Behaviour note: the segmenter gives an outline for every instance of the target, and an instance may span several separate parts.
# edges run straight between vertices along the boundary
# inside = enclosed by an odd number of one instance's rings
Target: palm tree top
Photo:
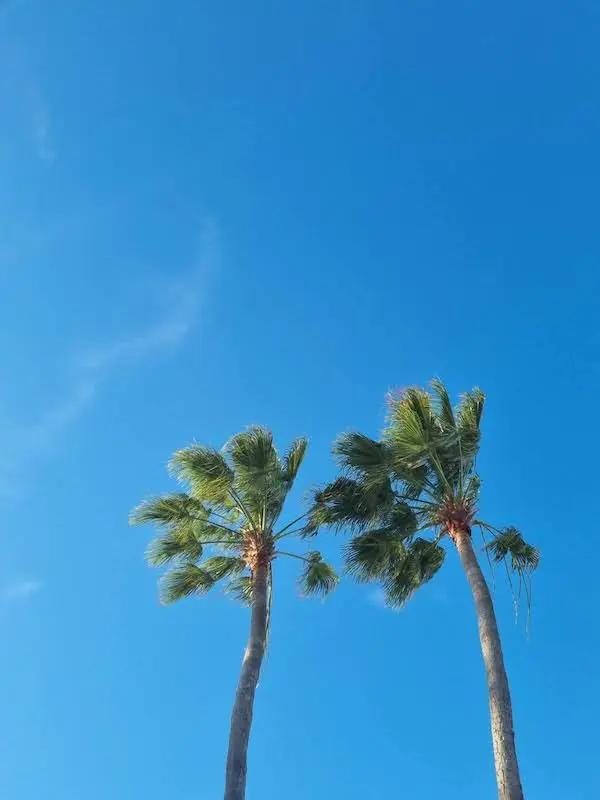
[[[475,526],[491,538],[485,549],[493,561],[507,561],[521,579],[526,579],[539,562],[539,551],[525,542],[519,531],[512,527],[499,529],[479,518],[480,479],[476,467],[481,435],[480,429],[485,397],[478,387],[464,394],[455,409],[443,382],[432,380],[429,390],[413,387],[389,396],[387,424],[379,441],[354,431],[340,435],[333,450],[342,472],[337,479],[314,494],[312,511],[303,533],[311,536],[322,526],[349,530],[354,534],[345,551],[347,569],[359,580],[382,580],[388,603],[400,606],[443,565],[444,557],[443,538],[470,532]]]
[[[184,491],[165,495],[145,501],[130,513],[131,524],[154,523],[160,530],[160,535],[149,544],[146,555],[150,565],[171,567],[161,579],[161,595],[163,602],[170,603],[188,595],[205,593],[221,580],[227,579],[225,590],[244,602],[250,602],[253,574],[261,563],[270,565],[277,556],[290,556],[301,560],[304,565],[299,582],[305,594],[326,593],[336,586],[337,576],[316,551],[300,554],[280,550],[281,540],[299,533],[304,514],[283,527],[278,527],[280,517],[305,455],[308,443],[306,438],[295,439],[282,457],[275,448],[271,432],[264,427],[253,426],[231,437],[221,451],[197,443],[177,451],[169,462],[169,471],[183,486]]]

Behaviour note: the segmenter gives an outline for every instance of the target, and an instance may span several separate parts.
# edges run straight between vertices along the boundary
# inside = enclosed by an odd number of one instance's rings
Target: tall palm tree
[[[465,394],[455,410],[444,385],[435,379],[429,392],[413,387],[389,399],[389,421],[379,442],[357,432],[341,435],[333,447],[343,474],[316,494],[305,534],[314,534],[322,524],[351,531],[352,537],[345,551],[347,570],[360,581],[380,580],[389,605],[403,605],[417,588],[432,578],[444,563],[444,542],[449,541],[456,547],[473,596],[488,684],[492,735],[499,800],[522,800],[523,796],[514,739],[511,699],[496,619],[490,592],[472,544],[472,529],[479,527],[489,538],[485,548],[490,561],[504,562],[515,571],[528,590],[530,573],[539,562],[539,554],[513,526],[500,530],[479,518],[480,481],[476,469],[484,395],[478,388]],[[429,537],[418,535],[429,531]]]
[[[307,439],[297,438],[282,458],[273,445],[272,434],[264,428],[253,427],[234,436],[221,451],[194,444],[175,453],[170,463],[171,472],[185,485],[186,492],[167,495],[146,501],[131,513],[132,524],[154,523],[161,528],[161,534],[148,546],[147,557],[152,566],[171,565],[161,580],[162,600],[168,604],[190,595],[203,595],[220,581],[226,580],[225,590],[251,607],[250,630],[232,713],[226,771],[225,800],[243,800],[245,793],[248,745],[252,720],[255,693],[266,645],[270,614],[274,560],[279,556],[291,556],[304,562],[299,582],[305,594],[324,594],[336,587],[337,576],[316,551],[299,555],[280,550],[284,539],[298,533],[302,516],[275,530],[285,502],[306,452]],[[206,549],[214,553],[204,559]]]

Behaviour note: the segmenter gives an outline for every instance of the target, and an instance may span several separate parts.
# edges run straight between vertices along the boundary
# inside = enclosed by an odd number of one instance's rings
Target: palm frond
[[[279,458],[273,443],[273,437],[270,431],[260,426],[253,426],[239,433],[232,437],[225,448],[230,456],[236,473],[246,481],[253,482],[257,477],[262,479],[264,475],[273,473],[279,466]]]
[[[193,445],[176,452],[169,463],[170,470],[178,479],[190,485],[194,497],[199,500],[220,506],[227,505],[233,482],[233,472],[226,462],[222,454],[211,448],[199,445]]]
[[[308,439],[304,437],[299,437],[293,441],[291,445],[285,454],[283,461],[283,476],[285,481],[292,483],[295,479],[305,456],[308,445]]]
[[[194,594],[201,595],[206,593],[213,587],[215,580],[207,571],[193,564],[189,563],[168,572],[160,580],[161,594],[161,599],[164,604],[169,604],[183,598]]]
[[[339,578],[331,567],[323,561],[319,552],[312,552],[308,554],[305,568],[299,580],[303,594],[308,595],[316,594],[325,595],[332,591],[337,585]]]
[[[389,470],[389,451],[384,442],[378,442],[358,432],[349,432],[339,436],[334,444],[333,452],[338,462],[341,467],[364,481],[373,482],[386,481]]]
[[[156,567],[161,566],[173,560],[183,558],[190,561],[197,561],[202,555],[203,549],[202,544],[198,541],[189,528],[182,528],[171,530],[151,541],[146,550],[145,556],[150,565]]]
[[[397,398],[391,398],[389,404],[388,425],[384,432],[385,439],[391,443],[394,449],[395,459],[398,465],[403,464],[406,468],[413,469],[428,463],[428,458],[441,439],[441,433],[437,425],[428,393],[420,389],[414,388],[408,388]]]
[[[441,380],[436,378],[431,381],[431,385],[435,400],[435,409],[436,415],[440,422],[444,430],[448,432],[456,429],[456,422],[452,405],[447,389]]]
[[[508,559],[513,570],[521,575],[531,572],[539,566],[540,556],[538,549],[526,542],[519,531],[513,527],[507,527],[485,546],[494,561],[499,562]]]
[[[304,530],[305,535],[312,535],[317,532],[320,526],[330,526],[338,530],[344,528],[359,529],[380,519],[384,513],[391,511],[395,498],[389,481],[375,486],[345,477],[340,477],[323,488],[315,492],[307,524]]]
[[[209,512],[201,502],[185,493],[173,493],[145,500],[130,513],[130,524],[135,525],[153,523],[163,526],[169,526],[191,521],[198,518],[206,518]]]
[[[478,501],[481,487],[481,479],[475,472],[471,472],[466,482],[464,489],[464,498],[470,503],[472,507],[476,506]]]
[[[269,526],[280,513],[290,484],[284,478],[282,464],[274,446],[271,432],[258,426],[254,426],[232,438],[226,447],[234,466],[235,477],[234,482],[235,490],[253,525]]]
[[[230,581],[225,588],[225,592],[237,600],[245,605],[250,606],[252,605],[252,578],[249,576],[240,576]]]
[[[397,569],[406,557],[406,549],[402,541],[395,532],[387,529],[373,530],[361,535],[353,537],[345,549],[345,561],[347,571],[359,581],[364,582],[387,577]]]
[[[225,577],[239,574],[246,569],[246,562],[241,558],[218,555],[207,559],[203,562],[202,567],[215,581],[220,580]]]
[[[405,558],[399,563],[398,567],[383,584],[387,603],[393,607],[399,607],[405,604],[416,590],[431,579],[443,564],[445,553],[444,549],[435,542],[419,538],[414,541],[406,551]]]
[[[411,507],[406,501],[396,501],[384,517],[388,528],[396,534],[400,539],[404,540],[409,538],[415,533],[418,526],[417,515],[420,511],[418,506]]]
[[[478,387],[464,394],[461,398],[457,413],[457,429],[460,440],[463,457],[469,465],[475,460],[479,447],[481,433],[480,426],[485,400],[485,395]]]
[[[408,466],[405,460],[397,456],[392,447],[391,452],[390,478],[394,481],[400,482],[401,488],[401,493],[407,498],[417,500],[421,494],[425,491],[430,483],[436,479],[431,477],[431,471],[426,462],[417,467],[412,467]]]

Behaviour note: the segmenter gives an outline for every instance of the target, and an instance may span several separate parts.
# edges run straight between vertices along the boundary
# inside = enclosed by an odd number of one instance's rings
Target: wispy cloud
[[[40,413],[38,419],[20,427],[4,424],[3,447],[0,457],[0,494],[9,495],[19,491],[20,478],[36,459],[53,448],[59,441],[93,404],[104,384],[121,368],[170,351],[182,344],[194,328],[207,289],[210,276],[218,261],[218,233],[213,221],[204,222],[201,238],[200,256],[196,265],[187,275],[165,287],[162,293],[168,309],[164,316],[150,325],[122,338],[84,349],[70,358],[71,376],[66,393]]]
[[[20,579],[9,583],[4,586],[0,592],[0,598],[5,605],[19,602],[23,602],[29,599],[43,588],[43,584],[40,580],[29,578],[27,579]]]
[[[199,300],[198,291],[195,279],[202,277],[196,273],[190,283],[172,295],[179,294],[179,298],[174,298],[175,306],[164,319],[144,330],[129,337],[98,347],[91,348],[81,354],[77,359],[79,368],[94,378],[99,378],[107,371],[124,362],[140,359],[154,353],[177,345],[187,337],[193,325]]]

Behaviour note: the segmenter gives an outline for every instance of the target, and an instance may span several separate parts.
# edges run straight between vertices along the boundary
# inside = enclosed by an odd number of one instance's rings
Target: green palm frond
[[[246,562],[241,558],[218,555],[210,558],[203,562],[202,567],[216,582],[225,577],[237,575],[244,571],[247,567]]]
[[[316,594],[325,595],[332,591],[337,585],[339,578],[331,567],[323,561],[319,552],[310,552],[307,557],[305,569],[300,577],[299,582],[304,595],[311,595]]]
[[[166,495],[146,501],[133,510],[130,516],[130,524],[137,525],[151,522],[166,531],[150,543],[146,552],[146,558],[152,566],[159,566],[179,557],[195,562],[202,554],[202,543],[210,542],[230,542],[234,547],[239,543],[234,531],[228,530],[226,526],[209,520],[210,511],[196,499],[184,493]]]
[[[340,435],[334,444],[333,452],[340,466],[352,474],[370,482],[386,481],[389,471],[390,455],[385,443],[375,441],[369,437],[357,432],[350,432]]]
[[[252,580],[250,576],[240,576],[230,581],[225,588],[225,592],[237,600],[245,605],[250,606],[252,605]]]
[[[383,583],[387,604],[393,607],[400,607],[405,604],[415,591],[431,579],[443,564],[445,553],[444,549],[436,543],[423,539],[416,539],[406,551],[405,558],[399,562],[398,566]]]
[[[404,501],[396,501],[384,517],[388,528],[396,534],[400,539],[404,540],[413,536],[417,529],[418,525],[418,514],[421,513],[417,506],[417,510]]]
[[[435,400],[435,412],[441,424],[442,428],[445,432],[456,431],[456,422],[454,412],[448,391],[443,382],[438,379],[432,379],[431,384]]]
[[[267,481],[272,481],[279,470],[279,458],[273,443],[273,437],[271,432],[261,426],[252,426],[246,430],[233,436],[225,448],[230,457],[234,467],[236,482],[245,488],[255,489],[257,482],[260,486]]]
[[[283,461],[283,477],[286,482],[291,483],[294,481],[305,456],[308,445],[308,439],[304,437],[299,437],[293,441],[291,445],[285,454]]]
[[[226,448],[234,466],[234,486],[243,506],[247,511],[253,525],[260,525],[266,528],[272,525],[281,512],[287,494],[292,485],[285,475],[285,469],[273,444],[272,434],[264,428],[254,426],[232,438]]]
[[[493,560],[499,562],[509,558],[512,569],[521,575],[531,572],[539,566],[540,556],[538,549],[526,542],[519,531],[513,527],[507,527],[485,546]]]
[[[481,436],[480,427],[485,400],[485,395],[478,387],[464,394],[461,399],[457,414],[457,427],[460,439],[462,454],[469,467],[473,462],[478,452]]]
[[[190,523],[191,531],[197,540],[203,543],[217,543],[223,545],[238,546],[242,543],[240,530],[223,525],[218,522],[200,520]]]
[[[227,505],[229,500],[233,482],[233,473],[222,454],[211,448],[198,445],[193,445],[176,452],[169,463],[170,471],[181,481],[188,484],[191,488],[193,497],[201,501],[219,506]]]
[[[191,563],[171,570],[162,577],[160,582],[161,590],[161,601],[165,604],[170,604],[180,599],[194,594],[201,595],[209,591],[215,585],[215,579],[205,570]]]
[[[472,472],[466,480],[464,488],[464,497],[470,502],[473,507],[475,507],[478,501],[481,487],[481,479],[476,473]]]
[[[387,529],[370,531],[352,538],[345,549],[345,560],[348,573],[353,575],[358,581],[363,582],[374,580],[388,576],[402,563],[406,556],[406,549],[404,544],[394,531]]]
[[[181,528],[177,530],[172,530],[152,540],[146,550],[146,559],[150,565],[156,567],[161,566],[173,560],[183,558],[190,561],[197,561],[202,555],[203,549],[202,545],[191,532],[189,528]]]
[[[392,448],[391,457],[390,476],[391,480],[399,482],[402,495],[407,498],[416,500],[425,491],[429,481],[435,481],[427,464],[422,464],[418,467],[411,467],[407,465],[406,461],[396,455]]]
[[[390,399],[388,426],[385,431],[385,437],[393,446],[395,452],[396,460],[413,469],[427,463],[427,459],[433,449],[441,443],[441,433],[436,423],[429,395],[425,391],[415,388],[408,388],[399,397]]]
[[[130,524],[135,525],[149,523],[165,526],[175,525],[200,518],[208,518],[208,511],[205,506],[196,499],[184,493],[172,493],[144,501],[133,510],[130,515]]]
[[[389,480],[376,486],[367,484],[345,477],[340,477],[322,489],[316,491],[308,522],[305,528],[305,534],[312,535],[322,526],[330,526],[336,529],[346,528],[360,529],[380,519],[393,508],[395,498]]]
[[[384,433],[384,439],[390,443],[392,464],[395,477],[404,482],[409,496],[417,497],[419,491],[429,491],[437,502],[443,502],[456,494],[461,495],[464,486],[472,472],[480,438],[479,426],[483,407],[484,396],[480,390],[476,389],[463,395],[457,411],[453,409],[447,389],[442,382],[436,379],[431,384],[431,396],[422,390],[410,389],[390,401],[389,423]]]
[[[441,567],[444,561],[445,555],[445,550],[436,542],[421,538],[418,538],[413,541],[409,550],[414,561],[416,574],[421,584],[430,580],[433,576]]]

